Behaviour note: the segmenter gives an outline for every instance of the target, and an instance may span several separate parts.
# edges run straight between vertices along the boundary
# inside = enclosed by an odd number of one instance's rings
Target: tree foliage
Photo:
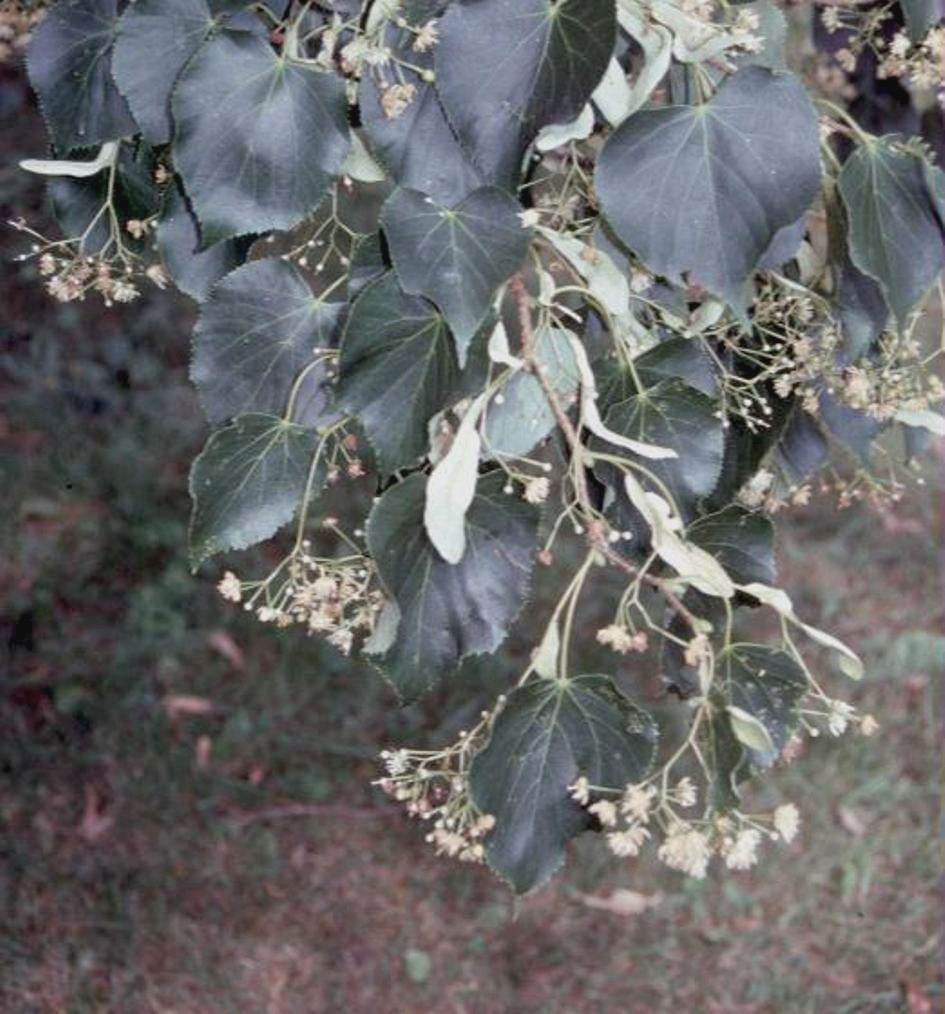
[[[840,500],[899,495],[899,483],[864,471],[873,454],[890,475],[894,437],[941,431],[940,389],[915,341],[923,304],[945,265],[945,178],[919,138],[871,134],[787,67],[785,18],[769,0],[735,6],[655,0],[300,0],[278,4],[219,0],[60,0],[36,29],[27,63],[49,130],[53,158],[23,164],[46,176],[65,240],[33,236],[38,267],[55,298],[132,302],[143,285],[174,285],[201,304],[190,371],[213,431],[192,467],[192,564],[293,531],[286,555],[270,574],[246,580],[227,570],[219,590],[267,622],[325,635],[342,653],[364,652],[406,703],[454,675],[468,656],[495,654],[549,563],[574,564],[522,670],[476,724],[442,750],[389,749],[381,786],[429,824],[438,851],[487,863],[520,892],[539,886],[561,866],[569,839],[594,828],[621,857],[652,844],[668,865],[700,877],[716,854],[733,870],[752,865],[764,830],[790,841],[798,823],[792,803],[760,815],[743,809],[743,784],[811,730],[873,729],[813,671],[801,638],[834,656],[848,676],[862,672],[853,650],[800,620],[776,579],[773,515],[811,496],[814,474],[832,458]],[[901,75],[919,77],[942,32],[923,4],[888,4],[883,17],[906,19],[893,48]],[[660,730],[642,691],[656,676],[685,702],[685,733]],[[366,477],[363,512],[331,516],[332,496]],[[844,27],[853,57],[878,43],[850,14]],[[583,675],[574,658],[611,652],[612,675]],[[591,586],[600,624],[595,637],[577,637]],[[780,636],[761,643],[761,612],[773,613]]]

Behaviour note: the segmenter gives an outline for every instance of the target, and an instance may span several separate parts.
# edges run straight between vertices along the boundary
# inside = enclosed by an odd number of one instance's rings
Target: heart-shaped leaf
[[[496,824],[487,842],[488,863],[521,894],[545,883],[564,863],[566,843],[593,823],[587,811],[572,799],[567,789],[582,775],[592,783],[618,789],[644,779],[654,760],[658,735],[653,718],[625,698],[607,675],[582,675],[564,680],[537,680],[512,691],[494,724],[488,745],[474,758],[470,778],[472,797],[480,810],[495,817]]]
[[[181,72],[172,97],[172,112],[176,128],[174,145],[175,161],[199,220],[204,243],[208,245],[230,237],[293,227],[315,210],[344,161],[350,143],[343,81],[339,77],[274,54],[269,42],[253,33],[223,30],[209,39]]]
[[[327,303],[315,297],[301,273],[293,265],[276,257],[254,261],[229,274],[217,285],[203,307],[195,335],[191,374],[210,422],[215,423],[249,412],[284,413],[291,385],[303,367],[312,361],[315,348],[334,345],[342,320],[344,304]]]
[[[270,415],[250,414],[238,418],[230,425],[212,434],[202,452],[194,461],[190,478],[190,488],[193,504],[190,532],[190,551],[192,566],[196,568],[211,555],[229,549],[244,549],[272,536],[295,515],[301,503],[318,438],[314,432]]]
[[[746,67],[727,80],[709,102],[699,106],[676,106],[636,112],[615,131],[601,153],[596,170],[596,185],[603,212],[620,239],[636,252],[652,270],[678,283],[685,274],[740,310],[744,308],[743,286],[780,228],[796,222],[814,201],[820,179],[817,115],[801,83],[790,74],[774,74],[761,67]]]
[[[355,302],[345,328],[341,349],[338,401],[348,411],[357,415],[378,457],[380,467],[386,474],[414,463],[425,454],[429,444],[428,423],[435,413],[446,407],[459,382],[460,371],[454,345],[442,314],[426,299],[405,294],[391,271],[367,286]]]
[[[489,313],[496,288],[519,268],[528,250],[530,231],[522,226],[519,216],[520,206],[511,196],[493,186],[476,190],[452,208],[443,206],[418,191],[402,188],[395,191],[384,205],[381,219],[400,284],[408,294],[426,296],[443,311],[454,337],[460,362],[464,365],[469,344]]]
[[[137,133],[137,128],[126,103],[111,77],[111,61],[118,17],[116,0],[62,0],[51,8],[34,33],[28,52],[27,65],[30,80],[37,93],[55,146],[64,152],[81,147],[90,147]]]
[[[227,6],[218,2],[214,5],[206,0],[137,0],[126,9],[119,23],[112,64],[115,81],[128,103],[144,137],[152,144],[164,144],[171,140],[173,129],[170,112],[170,97],[177,76],[216,24],[214,9]]]
[[[715,487],[721,473],[724,450],[724,432],[715,401],[681,381],[665,380],[652,387],[611,407],[606,416],[606,425],[617,433],[632,439],[678,449],[678,458],[647,462],[647,468],[665,484],[684,517],[690,516],[701,497],[707,496]]]
[[[603,76],[613,52],[616,31],[615,4],[599,0],[459,0],[451,5],[439,25],[441,38],[435,49],[436,86],[451,123],[488,182],[509,188],[517,186],[523,154],[543,126],[570,122],[580,113]]]
[[[418,473],[386,490],[374,508],[367,525],[367,544],[386,588],[399,607],[401,617],[395,642],[377,662],[399,694],[406,701],[414,700],[455,669],[465,656],[495,651],[521,607],[527,593],[537,545],[539,510],[523,501],[503,493],[504,473],[492,473],[481,478],[466,518],[466,550],[460,562],[453,566],[442,559],[427,537],[423,524],[427,479]]]
[[[893,138],[881,138],[857,148],[844,165],[838,180],[838,187],[847,212],[850,257],[857,268],[880,283],[887,302],[901,327],[945,267],[945,232],[935,209],[927,178],[937,175],[945,179],[940,170],[926,166],[922,157],[905,149]]]
[[[687,530],[687,537],[691,542],[712,554],[722,565],[733,580],[741,584],[756,582],[775,584],[776,568],[774,548],[774,530],[769,518],[759,513],[748,511],[736,505],[732,505],[720,511],[698,518]]]

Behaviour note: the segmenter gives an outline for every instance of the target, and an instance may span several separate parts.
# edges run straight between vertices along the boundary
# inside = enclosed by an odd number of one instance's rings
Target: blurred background
[[[488,682],[474,667],[422,705],[402,710],[374,672],[293,631],[278,634],[220,600],[212,587],[223,566],[194,577],[186,568],[187,469],[208,432],[186,374],[194,304],[166,292],[111,311],[96,301],[64,305],[46,298],[33,265],[13,261],[24,239],[4,228],[0,245],[0,1011],[5,1012],[499,1012],[832,1012],[945,1010],[939,890],[942,850],[938,829],[942,676],[945,658],[940,556],[943,532],[941,446],[930,454],[922,484],[893,507],[838,509],[827,497],[782,517],[781,576],[802,615],[858,647],[869,673],[852,700],[882,725],[874,739],[817,740],[756,795],[759,806],[794,799],[804,814],[803,834],[789,847],[769,850],[753,871],[689,882],[648,859],[617,863],[591,835],[579,840],[566,871],[547,888],[517,903],[486,869],[438,860],[422,842],[422,829],[370,787],[381,745],[448,741],[469,716],[469,681]],[[46,138],[20,71],[0,62],[0,213],[49,226],[42,186],[15,168],[18,158],[43,156]],[[504,654],[519,666],[526,646],[513,636]]]

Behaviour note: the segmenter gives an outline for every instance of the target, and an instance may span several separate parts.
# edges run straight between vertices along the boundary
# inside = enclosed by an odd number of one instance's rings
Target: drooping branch
[[[700,621],[668,586],[668,582],[639,568],[614,548],[610,541],[608,525],[598,517],[593,507],[584,466],[580,465],[574,471],[573,480],[578,504],[585,517],[587,543],[611,564],[632,578],[642,580],[658,591],[673,611],[683,619],[696,635],[703,629]],[[509,287],[515,300],[521,334],[521,353],[527,369],[535,376],[569,448],[573,454],[581,454],[583,447],[577,427],[573,423],[535,354],[535,338],[531,315],[530,297],[524,277],[520,272],[511,279]]]

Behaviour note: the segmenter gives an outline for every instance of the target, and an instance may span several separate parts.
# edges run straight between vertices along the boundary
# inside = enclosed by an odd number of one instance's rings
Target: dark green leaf
[[[64,151],[76,148],[93,146],[137,133],[137,128],[125,101],[112,80],[110,66],[117,21],[117,0],[61,0],[49,12],[36,30],[29,48],[27,63],[30,80],[39,97],[54,145]]]
[[[839,278],[837,290],[837,309],[844,341],[844,351],[849,362],[856,362],[869,351],[888,323],[889,311],[880,286],[870,277],[859,270],[846,252],[843,260],[837,267]]]
[[[607,412],[605,423],[611,429],[628,438],[675,449],[679,456],[674,459],[646,462],[647,468],[667,486],[684,517],[689,516],[701,498],[707,496],[715,487],[721,472],[724,448],[724,433],[721,420],[717,417],[718,407],[715,401],[681,381],[665,380],[639,394],[616,404]]]
[[[526,256],[531,232],[523,227],[518,215],[520,207],[512,197],[497,188],[488,187],[476,190],[453,208],[444,207],[417,191],[401,188],[395,191],[384,205],[381,221],[401,285],[408,294],[426,296],[443,311],[455,339],[460,362],[464,364],[469,343],[489,313],[495,290],[519,267]]]
[[[789,482],[798,485],[820,468],[829,458],[829,447],[821,429],[809,413],[803,410],[800,405],[795,405],[792,409],[787,423],[777,445],[777,458]]]
[[[191,377],[198,389],[207,417],[214,423],[249,412],[283,413],[293,380],[312,359],[315,347],[331,347],[340,324],[344,304],[324,302],[315,297],[301,273],[291,264],[275,257],[248,263],[225,277],[215,288],[203,308],[195,333]]]
[[[189,59],[193,56],[216,23],[208,0],[136,0],[127,9],[119,22],[112,64],[112,69],[117,85],[125,97],[145,138],[153,145],[170,142],[173,128],[170,113],[170,97],[176,78]]]
[[[428,300],[403,293],[392,271],[367,285],[352,307],[342,340],[338,392],[339,403],[348,411],[358,416],[377,455],[381,470],[386,473],[415,463],[429,448],[428,422],[435,413],[446,407],[461,375],[454,346],[442,314]]]
[[[190,478],[190,489],[193,505],[190,533],[190,556],[194,568],[216,553],[230,549],[244,549],[270,537],[293,518],[301,502],[318,437],[314,432],[269,415],[251,414],[237,418],[231,425],[212,434],[202,452],[194,461]]]
[[[712,510],[721,510],[732,502],[741,488],[759,469],[765,457],[781,438],[794,406],[793,400],[779,398],[768,388],[767,393],[772,410],[768,427],[750,430],[738,416],[730,418],[725,441],[725,452],[721,474],[715,490],[705,506]]]
[[[710,398],[718,394],[718,378],[715,367],[701,340],[697,338],[673,338],[661,342],[635,359],[634,365],[643,383],[654,384],[663,379],[679,378]]]
[[[495,651],[525,600],[536,549],[540,511],[520,499],[503,494],[504,473],[492,473],[481,479],[466,519],[466,550],[460,563],[451,566],[440,557],[427,537],[422,523],[427,479],[417,473],[386,491],[370,515],[367,530],[368,545],[385,587],[396,601],[401,614],[396,641],[378,662],[399,694],[406,701],[415,700],[441,678],[453,672],[465,656]]]
[[[829,432],[859,457],[864,466],[869,464],[872,443],[883,428],[883,423],[864,412],[844,404],[825,391],[819,397],[820,414]]]
[[[517,186],[523,154],[543,125],[569,122],[577,116],[600,81],[612,55],[616,32],[615,5],[601,0],[459,0],[451,6],[440,23],[441,40],[435,49],[436,86],[449,118],[464,145],[489,182],[513,189]]]
[[[636,112],[608,140],[598,160],[596,182],[603,212],[620,239],[639,254],[650,268],[678,283],[684,273],[737,308],[743,309],[743,287],[780,228],[796,222],[813,202],[820,180],[817,116],[802,84],[790,74],[774,74],[760,67],[746,67],[725,82],[711,100],[701,106],[679,106]]]
[[[774,530],[770,520],[760,513],[748,511],[736,505],[698,519],[687,530],[688,539],[712,554],[737,584],[747,584],[755,582],[773,586],[776,581],[776,568],[774,548]]]
[[[481,811],[493,815],[497,823],[487,842],[488,864],[521,894],[545,883],[564,863],[566,842],[591,825],[587,811],[570,797],[568,788],[582,775],[592,784],[618,788],[641,781],[650,770],[656,752],[657,730],[652,718],[625,698],[607,675],[581,675],[564,681],[538,680],[512,691],[494,724],[489,744],[474,758],[470,775],[472,798]]]
[[[846,209],[849,228],[848,239],[851,259],[856,267],[879,282],[889,306],[901,327],[945,267],[945,236],[926,182],[927,170],[921,157],[904,149],[893,137],[887,137],[859,146],[846,161],[838,179],[838,187]]]
[[[201,225],[201,234],[205,245],[238,235],[291,228],[315,210],[344,161],[350,143],[343,81],[338,77],[277,56],[266,40],[247,32],[222,31],[204,44],[180,75],[171,101],[175,125],[175,160]]]
[[[777,759],[798,724],[797,706],[807,689],[806,676],[797,662],[787,652],[760,645],[738,644],[731,647],[720,656],[717,663],[723,678],[726,702],[749,714],[764,726],[774,746],[774,752],[747,748],[747,753],[757,767],[768,767]]]
[[[246,239],[224,240],[204,250],[200,250],[200,239],[197,222],[178,183],[169,184],[165,192],[163,205],[156,232],[158,249],[167,272],[180,290],[198,301],[205,300],[213,285],[225,275],[243,263],[250,241]]]
[[[510,376],[487,406],[483,433],[484,455],[525,456],[555,428],[555,419],[542,388],[533,374],[519,370]],[[557,393],[561,404],[566,408],[575,398],[580,380],[572,349],[566,331],[547,329],[536,334],[535,357],[546,371],[545,378]]]

